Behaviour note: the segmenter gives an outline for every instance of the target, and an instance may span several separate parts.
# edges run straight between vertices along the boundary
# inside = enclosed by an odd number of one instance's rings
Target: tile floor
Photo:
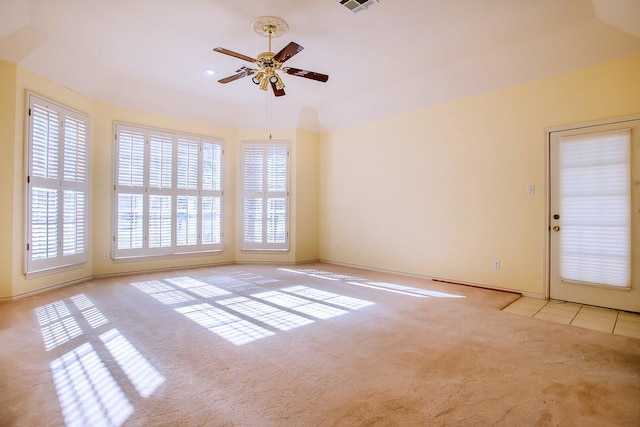
[[[502,310],[507,312],[553,322],[581,327],[640,339],[640,314],[633,313],[560,301],[521,297]]]

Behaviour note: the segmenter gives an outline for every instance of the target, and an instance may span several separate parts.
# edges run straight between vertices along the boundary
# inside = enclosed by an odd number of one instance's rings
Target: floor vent
[[[355,13],[362,11],[379,2],[379,0],[338,0],[340,4],[344,5],[348,9]]]

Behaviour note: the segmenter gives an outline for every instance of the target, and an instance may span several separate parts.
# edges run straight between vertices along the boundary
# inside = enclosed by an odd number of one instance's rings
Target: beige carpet
[[[512,294],[320,264],[279,268],[271,266],[229,266],[97,280],[0,305],[0,425],[13,426],[101,425],[152,426],[269,426],[560,425],[565,426],[640,425],[640,340],[532,319],[498,311],[518,297]]]

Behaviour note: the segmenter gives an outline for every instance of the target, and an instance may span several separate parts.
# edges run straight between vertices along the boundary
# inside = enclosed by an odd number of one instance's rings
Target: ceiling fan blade
[[[283,71],[288,74],[292,75],[306,78],[322,82],[327,82],[329,77],[328,75],[315,72],[289,67],[283,69]]]
[[[284,89],[277,89],[276,85],[275,83],[271,83],[271,85],[273,92],[276,97],[284,96],[285,94],[285,93]]]
[[[250,57],[230,50],[221,47],[217,47],[213,49],[213,50],[220,53],[235,57],[251,63],[255,63],[256,59]]]
[[[273,57],[274,60],[283,63],[304,49],[302,46],[294,42],[291,42],[286,46]]]
[[[228,83],[239,79],[244,77],[249,76],[255,73],[255,70],[246,68],[243,68],[237,71],[240,71],[238,73],[222,79],[218,80],[219,83]]]

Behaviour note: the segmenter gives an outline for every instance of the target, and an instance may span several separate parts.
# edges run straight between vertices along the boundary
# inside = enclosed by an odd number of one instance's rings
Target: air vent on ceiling
[[[362,11],[379,2],[379,0],[338,0],[340,4],[344,5],[348,9],[355,13]]]

